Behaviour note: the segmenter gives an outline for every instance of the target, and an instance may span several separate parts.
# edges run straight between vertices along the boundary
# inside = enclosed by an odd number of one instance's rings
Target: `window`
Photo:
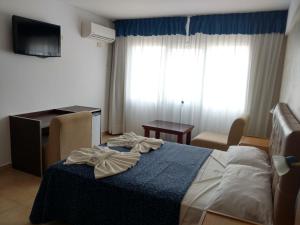
[[[247,87],[249,56],[249,47],[246,45],[221,45],[207,46],[202,49],[195,49],[191,46],[181,47],[174,46],[168,47],[164,45],[142,45],[136,44],[131,49],[128,61],[128,77],[127,82],[130,88],[128,90],[130,101],[156,102],[160,100],[179,103],[182,99],[187,103],[192,103],[201,102],[204,108],[212,110],[221,110],[229,107],[233,110],[243,111],[245,107],[245,103]]]
[[[140,123],[154,119],[162,119],[204,125],[206,121],[210,121],[211,125],[216,120],[215,127],[217,127],[217,121],[227,121],[224,125],[228,128],[234,118],[244,112],[247,92],[249,61],[249,45],[245,41],[237,42],[233,40],[220,41],[215,39],[198,42],[197,37],[189,42],[183,37],[172,38],[163,36],[164,37],[146,37],[137,39],[129,37],[126,67],[126,114],[136,115],[128,120],[131,123]],[[179,121],[181,110],[181,101],[184,101],[182,121]],[[127,130],[135,130],[133,127]]]

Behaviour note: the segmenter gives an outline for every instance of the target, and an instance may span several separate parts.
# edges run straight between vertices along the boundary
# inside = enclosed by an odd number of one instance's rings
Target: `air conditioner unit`
[[[115,30],[98,24],[91,22],[83,22],[82,25],[82,37],[86,37],[95,39],[103,41],[109,43],[111,43],[115,41]]]

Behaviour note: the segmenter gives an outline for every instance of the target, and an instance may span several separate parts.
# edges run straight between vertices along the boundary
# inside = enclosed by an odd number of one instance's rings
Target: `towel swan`
[[[140,158],[140,154],[135,152],[121,152],[113,150],[107,147],[99,146],[95,146],[92,148],[81,148],[77,150],[72,151],[68,158],[66,160],[64,164],[68,165],[73,164],[86,164],[94,167],[94,173],[96,179],[102,178],[120,173],[121,173],[136,165]]]
[[[124,147],[131,148],[131,152],[148,153],[151,149],[156,150],[165,142],[161,139],[149,138],[141,136],[136,135],[133,131],[129,133],[124,133],[123,135],[113,138],[109,139],[107,143],[107,146],[112,147]]]

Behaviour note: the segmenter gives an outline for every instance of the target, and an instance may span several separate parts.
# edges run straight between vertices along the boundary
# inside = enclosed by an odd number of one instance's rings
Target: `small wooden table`
[[[269,140],[267,139],[257,137],[249,136],[243,136],[240,141],[239,144],[239,145],[244,146],[251,146],[256,147],[267,152],[268,152],[269,146]]]
[[[165,133],[177,135],[177,142],[179,143],[183,143],[183,135],[186,134],[186,144],[190,145],[191,139],[191,132],[194,127],[193,125],[184,124],[171,122],[158,120],[156,120],[143,125],[142,125],[144,129],[144,136],[149,138],[150,134],[150,130],[156,131],[155,132],[155,138],[160,138],[160,132]]]

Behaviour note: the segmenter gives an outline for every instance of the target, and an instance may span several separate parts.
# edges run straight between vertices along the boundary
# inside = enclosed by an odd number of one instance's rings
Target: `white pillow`
[[[263,169],[263,170],[270,171],[271,167],[269,163],[269,156],[263,151],[255,147],[247,146],[230,146],[227,152],[227,165],[233,164],[246,165],[247,165]]]
[[[216,195],[211,204],[208,208],[212,210],[216,211],[240,218],[267,225],[272,225],[272,205],[271,182],[271,173],[255,167],[244,165],[229,165],[225,170],[223,177],[216,191]]]

